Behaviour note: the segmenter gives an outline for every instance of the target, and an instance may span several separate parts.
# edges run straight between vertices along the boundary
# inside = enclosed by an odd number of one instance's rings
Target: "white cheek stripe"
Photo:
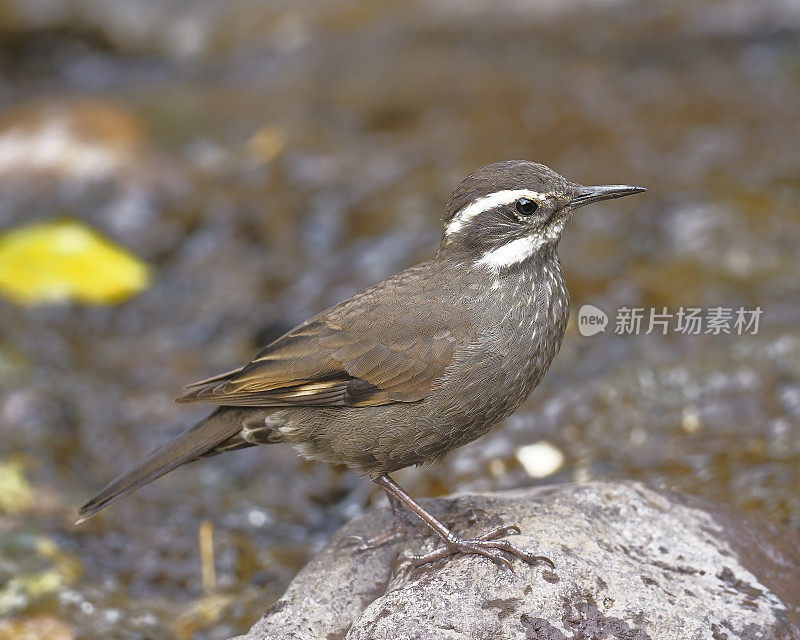
[[[482,197],[467,205],[458,211],[454,216],[445,229],[445,235],[449,235],[460,231],[466,223],[481,213],[488,210],[501,206],[510,204],[523,197],[542,203],[546,201],[546,196],[539,192],[526,189],[518,189],[514,190],[504,190],[495,192]]]
[[[509,267],[525,261],[544,246],[556,242],[559,238],[564,227],[565,220],[561,220],[550,226],[543,235],[529,235],[517,238],[485,253],[475,264],[480,267],[484,267],[496,272],[505,267]]]

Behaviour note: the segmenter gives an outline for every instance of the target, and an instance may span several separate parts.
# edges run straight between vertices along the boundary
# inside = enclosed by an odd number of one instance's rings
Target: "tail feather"
[[[192,461],[207,453],[217,445],[234,434],[242,428],[236,412],[223,408],[216,411],[200,422],[153,452],[137,467],[119,477],[110,483],[78,510],[77,525],[91,517],[114,501],[125,496],[176,468],[181,465]]]

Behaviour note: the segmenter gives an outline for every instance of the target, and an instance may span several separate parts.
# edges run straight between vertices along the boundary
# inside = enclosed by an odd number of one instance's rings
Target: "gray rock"
[[[336,545],[342,536],[355,533],[370,536],[386,528],[391,520],[388,509],[375,509],[344,527],[329,545],[297,575],[284,594],[241,640],[294,639],[407,639],[668,640],[800,639],[800,540],[795,533],[696,499],[633,483],[594,483],[537,488],[501,493],[459,496],[425,501],[436,514],[456,513],[471,505],[497,516],[504,523],[517,523],[524,533],[510,538],[525,549],[551,557],[557,568],[530,567],[515,559],[513,573],[481,557],[462,557],[444,564],[415,569],[402,557],[407,548],[417,552],[433,548],[433,538],[411,538],[367,553]],[[458,532],[478,535],[492,525],[484,519],[456,525]]]

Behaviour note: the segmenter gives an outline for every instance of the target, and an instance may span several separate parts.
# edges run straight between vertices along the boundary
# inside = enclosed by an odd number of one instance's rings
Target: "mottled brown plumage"
[[[506,552],[530,561],[538,559],[497,538],[512,530],[504,527],[478,540],[467,541],[457,538],[391,481],[386,474],[409,465],[432,461],[479,437],[518,407],[542,379],[559,348],[568,320],[569,298],[557,254],[558,240],[573,210],[590,202],[641,192],[636,186],[579,187],[538,163],[513,161],[484,166],[462,182],[447,204],[441,248],[433,258],[389,278],[305,322],[267,346],[245,367],[190,385],[176,401],[218,405],[215,413],[154,453],[137,468],[111,484],[79,511],[84,520],[112,501],[184,463],[202,457],[249,446],[277,442],[291,443],[306,457],[344,464],[367,474],[386,490],[395,508],[401,503],[419,515],[443,541],[447,552],[478,553],[507,564]],[[439,552],[415,560],[421,564],[444,556]]]
[[[297,327],[268,346],[247,366],[218,378],[191,385],[176,400],[180,402],[203,402],[228,406],[371,406],[402,402],[415,402],[427,396],[433,383],[452,360],[455,347],[467,338],[467,326],[449,326],[445,306],[439,307],[431,314],[419,313],[432,280],[420,265],[369,289]]]

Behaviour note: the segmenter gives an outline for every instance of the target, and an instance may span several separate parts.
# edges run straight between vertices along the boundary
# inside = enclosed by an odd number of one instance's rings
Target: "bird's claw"
[[[362,536],[354,534],[343,536],[336,542],[336,548],[341,548],[351,544],[356,544],[360,545],[365,542],[365,538]]]
[[[477,538],[471,539],[464,539],[453,536],[450,540],[446,541],[444,546],[424,555],[413,555],[408,558],[414,567],[418,567],[459,554],[481,555],[513,571],[513,567],[508,555],[519,558],[529,564],[543,563],[548,564],[551,568],[555,568],[554,564],[548,557],[531,554],[516,546],[507,540],[497,539],[509,534],[520,534],[520,529],[514,525],[507,525],[495,529]]]
[[[363,536],[353,534],[344,536],[338,541],[337,546],[340,548],[349,544],[358,544],[357,551],[365,551],[375,549],[405,537],[406,533],[401,527],[392,527],[392,528],[372,538],[367,539]]]

